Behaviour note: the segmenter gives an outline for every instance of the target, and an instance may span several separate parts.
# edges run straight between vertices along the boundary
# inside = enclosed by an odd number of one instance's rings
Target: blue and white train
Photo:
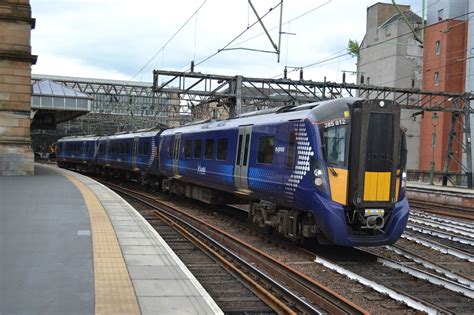
[[[409,212],[405,189],[406,139],[400,128],[400,107],[390,101],[343,98],[298,106],[278,108],[266,113],[262,111],[226,120],[204,122],[171,129],[126,133],[97,137],[69,137],[58,140],[57,157],[59,166],[137,180],[143,183],[177,195],[196,199],[209,204],[226,204],[249,203],[249,217],[259,226],[274,230],[292,239],[312,238],[324,243],[348,246],[376,246],[394,243],[404,231]]]

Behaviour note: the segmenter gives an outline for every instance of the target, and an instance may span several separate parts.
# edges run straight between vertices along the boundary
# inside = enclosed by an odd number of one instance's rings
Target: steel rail
[[[206,252],[210,253],[222,263],[226,268],[231,270],[239,275],[243,279],[246,284],[250,286],[255,293],[268,305],[274,310],[280,313],[291,314],[296,314],[296,312],[283,303],[266,289],[255,281],[253,279],[238,268],[218,252],[209,246],[179,224],[177,224],[166,215],[171,216],[167,213],[165,214],[160,210],[153,213],[167,224],[172,227],[197,246]],[[234,259],[239,260],[239,263],[244,265],[248,268],[253,268],[251,265],[234,255],[219,243],[191,226],[186,227],[193,229],[195,233],[199,233],[202,237],[206,237],[210,241],[216,246],[225,251],[227,255],[231,255]],[[264,274],[260,273],[263,278],[267,276]],[[317,314],[322,314],[321,312],[317,312]],[[172,218],[176,220],[176,217]]]
[[[474,239],[474,233],[471,233],[472,229],[468,229],[459,227],[453,227],[450,225],[445,223],[441,223],[433,222],[432,220],[419,218],[409,218],[408,220],[413,223],[417,224],[421,224],[434,228],[440,229],[449,232],[455,233],[463,236],[469,238]]]
[[[467,260],[474,263],[474,255],[458,249],[430,240],[425,240],[427,239],[417,237],[410,234],[404,233],[401,237],[408,240],[419,244],[424,246],[442,253],[447,254],[463,259]]]
[[[447,239],[451,241],[469,245],[474,246],[474,240],[469,238],[461,237],[463,236],[453,234],[451,233],[445,232],[430,228],[421,226],[420,225],[408,224],[406,227],[407,229],[424,234],[425,234],[438,237],[443,239]]]
[[[387,245],[386,248],[406,258],[419,264],[428,269],[434,270],[436,272],[441,274],[446,277],[459,283],[470,288],[471,290],[474,289],[474,281],[456,273],[439,265],[432,262],[398,245]]]
[[[462,219],[472,221],[474,221],[474,209],[468,208],[462,208],[444,205],[437,204],[423,201],[410,199],[409,201],[410,205],[414,207],[418,207],[424,211],[440,215]],[[425,208],[430,207],[432,208]]]
[[[425,280],[431,283],[445,288],[452,291],[457,292],[466,296],[470,298],[474,298],[474,291],[469,287],[431,273],[406,265],[400,263],[393,260],[381,257],[377,257],[377,261],[388,267],[399,270],[410,275],[419,279]]]
[[[464,227],[472,229],[474,229],[474,223],[469,222],[465,221],[447,219],[447,218],[440,217],[436,215],[429,214],[423,211],[415,211],[411,210],[410,213],[411,216],[414,216],[423,218],[428,219],[442,223],[447,223],[452,225]]]
[[[430,304],[430,303],[423,301],[417,299],[401,293],[392,289],[388,288],[381,284],[373,281],[348,270],[347,269],[328,260],[317,255],[315,262],[324,266],[331,270],[332,270],[349,278],[360,283],[365,286],[369,287],[378,292],[387,295],[391,298],[400,302],[404,303],[410,307],[416,310],[424,312],[428,314],[438,314],[440,310],[439,307]],[[449,313],[449,311],[445,313]]]
[[[277,282],[269,276],[258,269],[238,256],[231,252],[228,248],[221,244],[211,237],[207,236],[205,233],[166,210],[141,198],[146,198],[152,200],[156,203],[159,202],[165,207],[170,208],[174,211],[179,211],[166,204],[163,203],[155,198],[151,198],[145,194],[141,193],[113,184],[107,183],[112,189],[117,190],[134,198],[163,213],[173,218],[173,220],[178,220],[184,225],[193,230],[198,234],[208,240],[227,254],[232,257],[232,260],[236,261],[247,269],[257,273],[260,278],[270,283],[286,294],[295,301],[291,303],[298,303],[312,313],[321,313],[321,310],[315,308],[307,302],[305,298],[300,297]],[[362,312],[358,311],[356,313],[362,313],[367,314],[367,311]],[[184,215],[189,216],[185,213],[179,212]],[[193,220],[200,220],[195,218],[192,217]],[[353,308],[351,313],[355,312]],[[253,288],[255,284],[251,284]],[[274,298],[279,301],[275,296]],[[176,224],[172,225],[176,227]]]

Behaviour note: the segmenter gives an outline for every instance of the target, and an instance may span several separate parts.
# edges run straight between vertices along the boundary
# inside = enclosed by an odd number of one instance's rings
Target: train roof
[[[166,130],[161,134],[168,135],[178,133],[193,133],[213,129],[211,130],[227,129],[244,125],[263,125],[270,124],[292,120],[298,120],[310,117],[314,118],[318,121],[324,121],[339,117],[345,117],[344,114],[355,102],[365,100],[362,98],[352,98],[344,98],[310,103],[292,107],[283,107],[268,113],[259,114],[258,112],[253,115],[244,114],[244,116],[226,120],[213,120],[201,123]]]
[[[99,139],[100,137],[101,136],[91,135],[87,135],[85,136],[70,136],[61,138],[56,142],[68,142],[85,141],[95,141]]]
[[[124,139],[132,139],[136,137],[154,137],[159,134],[162,130],[162,129],[156,130],[158,129],[153,129],[155,130],[148,130],[132,132],[127,132],[112,134],[114,135],[105,136],[100,140],[104,140],[109,139],[111,140]]]

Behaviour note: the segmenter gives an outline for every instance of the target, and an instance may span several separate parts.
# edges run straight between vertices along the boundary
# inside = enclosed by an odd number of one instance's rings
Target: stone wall
[[[0,0],[0,175],[34,175],[33,153],[31,149],[30,128],[31,94],[31,65],[36,62],[36,56],[31,56],[30,36],[31,30],[34,26],[34,21],[31,17],[31,9],[28,0]]]

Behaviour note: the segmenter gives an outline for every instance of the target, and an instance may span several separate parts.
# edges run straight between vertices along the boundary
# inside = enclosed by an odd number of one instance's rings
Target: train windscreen
[[[341,125],[337,126],[333,126],[328,128],[323,128],[321,132],[323,143],[323,150],[326,163],[333,165],[346,166],[347,164],[346,140],[347,136],[347,125]]]

